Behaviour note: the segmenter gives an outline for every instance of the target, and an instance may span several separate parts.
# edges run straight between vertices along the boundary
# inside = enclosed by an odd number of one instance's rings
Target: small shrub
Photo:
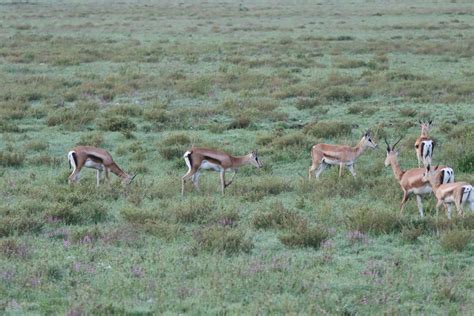
[[[23,165],[24,161],[25,161],[25,155],[23,152],[9,151],[0,151],[0,166],[9,167],[14,167]]]
[[[242,129],[246,128],[250,125],[251,121],[251,120],[249,116],[245,114],[241,114],[232,121],[227,127],[227,129]]]
[[[72,242],[76,243],[89,244],[97,242],[102,236],[103,235],[99,227],[95,226],[91,228],[87,227],[83,228],[79,228],[72,232],[71,237]]]
[[[78,142],[75,144],[77,145],[101,147],[104,143],[104,134],[101,132],[88,132],[86,133],[81,135]]]
[[[7,239],[5,240],[0,240],[0,254],[1,254],[7,258],[17,258],[24,259],[29,256],[29,251],[28,247],[24,244],[22,245],[17,243],[17,241],[13,239]]]
[[[135,105],[116,105],[109,108],[106,113],[107,116],[119,116],[134,117],[138,117],[142,115],[144,110],[140,107]]]
[[[314,98],[298,98],[297,102],[296,103],[296,108],[300,110],[307,109],[311,109],[321,105],[321,103],[320,99]]]
[[[168,122],[170,118],[166,110],[156,107],[154,107],[149,109],[145,110],[144,115],[144,119],[151,122],[160,123],[164,123]]]
[[[315,226],[310,228],[305,222],[300,224],[297,228],[279,236],[280,241],[285,245],[291,247],[311,247],[315,249],[319,249],[321,242],[325,241],[329,236],[328,232],[323,228]]]
[[[44,225],[43,221],[40,220],[34,217],[24,215],[20,213],[13,216],[3,216],[0,219],[0,237],[6,237],[14,235],[22,235],[28,233],[39,233]]]
[[[401,236],[404,241],[410,243],[416,242],[418,239],[423,233],[423,229],[420,227],[403,227],[402,231],[401,232]]]
[[[457,169],[461,172],[470,173],[474,172],[474,152],[463,155],[459,155],[456,162]]]
[[[325,91],[324,96],[327,100],[334,101],[345,102],[349,102],[354,99],[354,96],[350,88],[346,86],[336,86],[334,87],[330,87]]]
[[[147,209],[137,208],[128,207],[126,208],[121,209],[120,213],[123,218],[127,221],[134,224],[144,224],[148,221],[156,221],[160,220],[160,214],[155,211],[149,210]]]
[[[197,247],[206,251],[226,253],[224,254],[230,255],[242,252],[248,253],[252,249],[253,245],[250,239],[246,238],[245,234],[241,231],[236,229],[214,225],[194,232],[193,236],[196,243]]]
[[[173,211],[175,215],[178,222],[183,223],[198,223],[203,224],[208,222],[211,213],[215,208],[215,204],[213,200],[205,199],[192,199],[187,202],[183,203],[178,203]]]
[[[452,230],[444,233],[441,237],[440,243],[443,248],[448,251],[457,251],[459,252],[464,250],[469,244],[473,240],[473,235],[471,231],[467,230]]]
[[[146,220],[143,226],[143,230],[147,233],[156,237],[161,238],[168,241],[177,239],[176,238],[184,232],[184,228],[178,224],[174,224],[159,220]]]
[[[303,219],[298,213],[287,210],[281,202],[276,202],[271,204],[268,211],[259,212],[255,214],[252,219],[252,225],[257,229],[272,229],[270,228],[288,229],[293,228],[303,221]]]
[[[337,121],[320,121],[318,122],[310,123],[304,127],[303,132],[310,135],[321,138],[326,138],[337,137],[341,136],[350,135],[352,128],[352,126],[348,123],[341,122]]]
[[[350,230],[355,230],[366,233],[383,234],[389,233],[400,229],[401,223],[399,218],[395,212],[377,210],[370,208],[366,207],[362,207],[357,209],[346,216],[346,227]]]
[[[107,131],[120,131],[118,132],[127,131],[134,131],[136,128],[136,124],[132,122],[129,118],[121,116],[110,116],[112,117],[107,117],[103,119],[102,120],[99,124],[100,129]]]
[[[274,137],[273,144],[276,148],[282,149],[286,149],[289,147],[298,147],[302,148],[306,147],[310,145],[308,140],[305,135],[301,132],[296,132],[290,134],[279,137]]]
[[[49,145],[48,141],[43,139],[37,139],[29,142],[24,145],[24,149],[26,150],[37,151],[43,151],[48,149]]]
[[[167,137],[167,138],[163,140],[162,144],[165,146],[180,145],[187,145],[191,144],[191,140],[187,135],[183,134],[174,134]]]
[[[417,116],[417,110],[412,108],[403,108],[399,110],[401,116],[408,117],[413,117]]]

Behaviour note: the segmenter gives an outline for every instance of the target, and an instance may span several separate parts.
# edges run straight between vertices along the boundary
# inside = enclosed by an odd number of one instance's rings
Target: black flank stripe
[[[421,142],[420,153],[420,157],[423,157],[424,153],[424,142]]]
[[[77,155],[74,151],[72,154],[72,156],[76,166],[76,168],[78,164],[77,163]]]
[[[90,154],[89,153],[88,157],[95,162],[103,163],[103,159],[97,156]]]

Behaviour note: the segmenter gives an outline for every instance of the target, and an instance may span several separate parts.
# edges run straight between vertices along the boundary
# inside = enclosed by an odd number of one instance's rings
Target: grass
[[[437,141],[433,161],[454,167],[456,179],[473,183],[474,111],[472,106],[474,41],[473,8],[467,1],[442,1],[435,6],[421,1],[378,2],[348,1],[314,2],[224,2],[76,1],[5,1],[0,8],[0,313],[16,314],[474,314],[472,268],[474,214],[448,221],[443,211],[436,217],[434,197],[424,198],[425,218],[419,218],[415,198],[408,201],[403,214],[398,214],[401,192],[390,169],[383,167],[384,149],[367,150],[354,165],[358,175],[354,180],[346,169],[339,179],[337,167],[326,170],[319,181],[307,181],[311,145],[323,143],[355,145],[369,127],[376,142],[405,136],[399,145],[402,168],[418,166],[412,145],[419,134],[418,119],[434,118],[432,137]],[[180,196],[181,178],[188,170],[181,155],[192,146],[208,146],[242,156],[257,148],[264,168],[243,167],[221,198],[218,173],[203,172],[199,193],[187,186],[185,198]],[[122,170],[139,173],[131,186],[124,188],[114,174],[110,182],[95,189],[95,171],[84,169],[79,185],[68,186],[67,152],[76,145],[101,146],[109,151]]]

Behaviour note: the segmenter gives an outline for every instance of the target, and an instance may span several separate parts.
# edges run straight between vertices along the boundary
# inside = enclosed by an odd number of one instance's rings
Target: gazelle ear
[[[430,126],[432,124],[432,120],[430,120],[429,123]]]
[[[434,169],[435,171],[438,170],[439,166],[439,163]]]

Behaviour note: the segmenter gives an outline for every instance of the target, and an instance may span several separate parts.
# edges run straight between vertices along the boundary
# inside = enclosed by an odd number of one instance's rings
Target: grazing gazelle
[[[415,149],[418,161],[418,166],[421,167],[421,163],[425,167],[431,164],[434,146],[435,145],[433,140],[429,138],[429,131],[433,120],[429,120],[431,121],[425,122],[419,121],[421,128],[421,135],[416,140],[415,145]]]
[[[122,178],[122,183],[127,185],[131,183],[135,176],[126,173],[120,169],[118,165],[114,162],[112,157],[106,150],[99,148],[88,146],[77,146],[69,151],[68,156],[69,163],[73,170],[69,178],[69,182],[70,184],[79,180],[81,169],[84,167],[92,168],[97,170],[97,187],[99,186],[102,172],[105,171],[105,177],[109,180],[109,171]]]
[[[244,156],[232,156],[224,152],[213,150],[213,149],[193,147],[183,155],[183,157],[189,169],[187,173],[182,178],[182,188],[181,192],[184,196],[184,191],[185,181],[191,179],[196,189],[199,191],[199,181],[200,171],[203,169],[209,169],[220,172],[221,190],[223,196],[225,188],[231,184],[237,172],[239,167],[249,164],[253,165],[258,168],[262,167],[262,163],[259,159],[257,151],[254,151]],[[233,175],[229,183],[225,183],[225,171],[234,171]]]
[[[399,165],[398,160],[399,152],[394,150],[396,145],[398,144],[401,138],[391,147],[385,138],[385,142],[387,145],[387,153],[385,161],[385,167],[391,166],[396,180],[398,181],[403,192],[403,197],[400,206],[400,213],[402,213],[406,202],[408,199],[410,194],[414,194],[416,197],[419,213],[422,218],[424,215],[421,195],[431,194],[432,190],[430,183],[423,180],[425,169],[423,168],[415,168],[406,170],[402,170]],[[441,167],[440,182],[443,183],[447,183],[454,182],[454,173],[452,168],[446,167]]]
[[[428,164],[422,180],[429,181],[433,189],[433,191],[437,199],[437,204],[436,206],[437,214],[440,207],[443,203],[447,211],[448,218],[451,219],[451,214],[452,204],[455,204],[457,210],[459,215],[464,216],[463,205],[467,204],[472,211],[474,211],[474,194],[473,186],[466,182],[458,182],[443,184],[441,182],[441,175],[442,170],[437,165],[434,169]]]
[[[330,165],[339,165],[339,176],[342,176],[342,172],[344,165],[347,165],[351,173],[355,178],[356,174],[354,168],[354,164],[357,158],[368,148],[376,148],[377,144],[373,142],[370,135],[370,131],[367,131],[357,145],[353,147],[343,145],[319,144],[314,145],[311,150],[312,164],[309,170],[309,177],[311,180],[312,173],[316,171],[315,175],[319,180],[319,175]]]

